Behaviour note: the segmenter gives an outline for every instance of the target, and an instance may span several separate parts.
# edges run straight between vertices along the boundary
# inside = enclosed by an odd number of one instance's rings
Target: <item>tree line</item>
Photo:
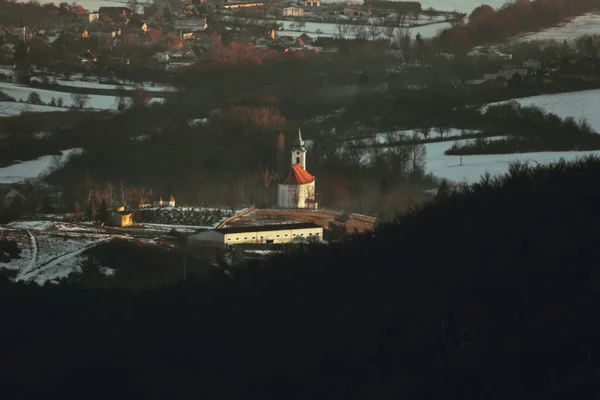
[[[482,5],[474,9],[469,16],[467,24],[460,24],[444,30],[440,34],[438,38],[440,47],[444,52],[453,53],[463,53],[467,52],[477,45],[489,43],[500,42],[519,33],[535,31],[555,25],[567,18],[585,13],[597,6],[596,2],[591,0],[574,0],[570,1],[556,0],[517,0],[516,2],[507,4],[499,9],[495,10],[488,5]]]

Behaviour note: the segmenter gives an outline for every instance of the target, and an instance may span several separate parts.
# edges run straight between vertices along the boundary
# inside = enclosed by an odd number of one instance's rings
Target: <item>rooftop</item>
[[[252,226],[235,227],[227,228],[216,229],[217,232],[224,234],[236,233],[255,232],[273,231],[284,230],[306,229],[315,228],[321,228],[321,226],[313,223],[299,223],[295,224],[278,224],[274,225]]]
[[[308,171],[304,170],[300,164],[295,164],[291,169],[283,183],[285,185],[296,185],[307,184],[311,183],[315,181],[315,177],[311,175]]]

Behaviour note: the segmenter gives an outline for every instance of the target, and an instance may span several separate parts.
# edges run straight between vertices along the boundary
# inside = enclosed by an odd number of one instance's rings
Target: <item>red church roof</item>
[[[300,164],[297,164],[292,167],[285,180],[284,184],[288,185],[297,184],[306,184],[311,183],[315,181],[315,177],[305,170],[304,170]]]

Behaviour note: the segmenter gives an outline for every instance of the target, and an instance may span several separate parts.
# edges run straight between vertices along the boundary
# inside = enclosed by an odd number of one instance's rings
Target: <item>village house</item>
[[[176,61],[174,62],[169,62],[169,63],[165,65],[165,70],[168,71],[175,71],[185,69],[190,67],[194,64],[190,61]]]
[[[307,46],[311,46],[314,42],[314,40],[309,36],[305,33],[304,33],[298,37],[297,40],[301,47]]]
[[[282,183],[278,185],[278,206],[281,208],[305,208],[318,209],[318,204],[316,199],[315,184],[316,178],[306,170],[306,155],[307,151],[299,129],[297,139],[291,151],[291,162],[292,166],[287,176]]]
[[[304,10],[299,7],[295,7],[291,6],[293,7],[284,7],[282,10],[282,15],[284,16],[299,17],[303,17],[304,15]]]
[[[100,19],[107,18],[125,17],[131,15],[131,10],[126,7],[100,7],[98,10],[98,15]]]
[[[154,56],[152,57],[160,63],[165,63],[169,62],[170,57],[168,53],[166,52],[158,52],[153,55]]]
[[[158,200],[154,201],[153,204],[154,207],[175,207],[175,198],[171,195],[167,196],[169,197],[158,196]],[[168,197],[168,201],[166,200]]]
[[[343,13],[344,15],[354,17],[363,17],[369,15],[368,11],[357,8],[355,8],[345,7]]]
[[[133,213],[130,211],[126,211],[124,206],[114,209],[108,210],[108,218],[107,225],[115,227],[128,227],[133,225]]]
[[[484,74],[484,81],[494,80],[500,78],[508,80],[512,78],[516,74],[522,77],[527,76],[528,72],[527,68],[517,67],[512,67],[508,68],[505,68],[495,73],[488,74]]]
[[[91,23],[99,21],[100,16],[99,12],[93,12],[85,15],[86,16],[89,23]]]
[[[323,237],[323,227],[313,223],[297,223],[295,224],[287,224],[256,226],[237,227],[225,228],[210,230],[193,235],[188,236],[187,240],[190,247],[195,248],[211,247],[220,248],[242,244],[268,244],[289,243],[309,239],[320,241]]]
[[[422,6],[420,2],[410,2],[382,0],[365,0],[364,5],[370,9],[375,10],[389,10],[397,12],[407,13],[411,13],[416,15],[422,12]]]
[[[321,0],[306,0],[305,2],[305,6],[308,7],[320,7],[321,5]]]
[[[223,8],[229,10],[243,8],[251,8],[264,7],[264,2],[234,2],[232,3],[227,3],[223,5]]]

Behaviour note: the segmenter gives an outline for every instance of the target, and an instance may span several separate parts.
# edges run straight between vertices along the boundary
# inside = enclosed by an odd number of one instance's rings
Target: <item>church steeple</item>
[[[298,131],[298,137],[294,143],[294,145],[291,151],[292,152],[291,156],[292,160],[292,166],[299,164],[306,171],[306,153],[307,151],[305,147],[305,143],[303,139],[302,140],[301,130],[299,126]]]

